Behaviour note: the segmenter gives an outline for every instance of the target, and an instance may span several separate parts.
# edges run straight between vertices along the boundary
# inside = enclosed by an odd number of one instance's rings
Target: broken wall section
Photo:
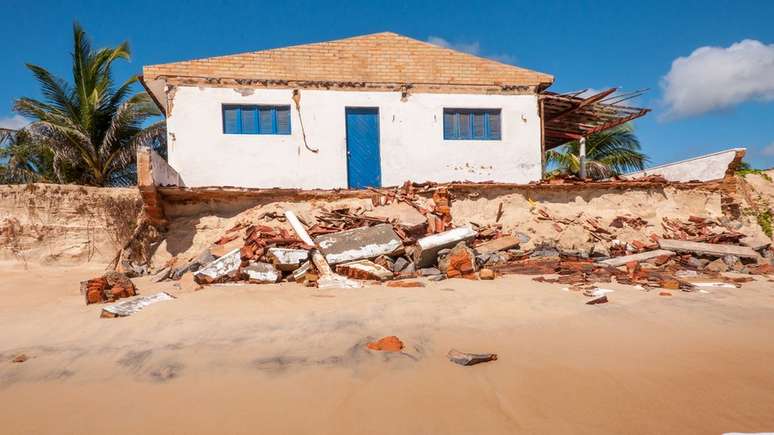
[[[700,184],[692,185],[657,183],[626,185],[619,183],[582,183],[578,185],[460,185],[438,186],[449,190],[454,199],[451,203],[451,216],[456,227],[469,225],[477,229],[497,223],[503,233],[518,234],[522,249],[529,249],[546,242],[566,250],[603,253],[609,250],[615,239],[625,243],[637,241],[648,244],[650,235],[663,235],[665,219],[684,221],[693,216],[722,221],[747,234],[760,234],[761,230],[755,221],[745,216],[729,217],[724,212],[729,201],[740,200],[731,193],[734,184]],[[321,194],[312,195],[311,191],[301,191],[295,196],[272,197],[269,190],[251,197],[222,192],[219,199],[214,190],[204,189],[196,194],[197,189],[189,189],[184,196],[172,197],[173,191],[165,192],[165,209],[170,219],[169,230],[154,257],[154,264],[158,266],[178,254],[191,259],[217,241],[226,230],[242,222],[258,223],[290,229],[282,217],[284,210],[294,210],[309,226],[314,225],[324,212],[341,208],[358,209],[369,215],[394,219],[410,226],[424,223],[426,219],[406,203],[396,202],[387,206],[379,205],[380,192],[353,191],[329,192],[327,198]],[[639,217],[643,224],[633,226],[625,222],[611,234],[599,237],[595,234],[594,225],[608,228],[618,216]],[[433,203],[434,186],[418,193],[428,206]],[[368,193],[369,197],[351,196],[359,193]]]
[[[0,185],[0,261],[15,261],[50,264],[78,264],[86,262],[108,263],[133,231],[137,215],[143,205],[136,188],[102,188],[68,185],[30,184],[26,185]]]

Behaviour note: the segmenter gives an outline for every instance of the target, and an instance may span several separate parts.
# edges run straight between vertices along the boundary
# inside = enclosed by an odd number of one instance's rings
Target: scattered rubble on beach
[[[532,240],[531,235],[518,231],[507,232],[499,222],[505,211],[501,205],[491,222],[471,222],[454,227],[451,210],[452,194],[444,185],[406,183],[398,189],[382,189],[372,209],[352,206],[318,210],[313,222],[306,222],[292,212],[264,214],[256,221],[243,220],[228,228],[213,245],[188,262],[173,258],[159,279],[178,279],[189,271],[200,285],[237,281],[258,284],[292,281],[319,287],[359,287],[361,282],[384,283],[390,287],[417,287],[422,284],[414,278],[490,280],[507,273],[534,275],[536,281],[570,285],[571,290],[583,291],[598,283],[614,282],[649,289],[696,291],[698,283],[710,280],[737,286],[757,275],[773,275],[771,240],[739,232],[739,226],[725,218],[688,216],[684,219],[664,216],[657,226],[634,214],[625,214],[606,219],[596,216],[593,210],[580,213],[572,218],[556,216],[537,203],[530,209],[536,223],[549,223],[556,233],[567,231],[586,234],[591,246],[589,250],[569,250],[549,241]],[[379,216],[378,211],[391,205],[400,206],[400,211]],[[593,303],[607,302],[607,295],[589,295]],[[567,178],[552,183],[578,183]],[[645,181],[659,183],[659,177],[652,176]]]

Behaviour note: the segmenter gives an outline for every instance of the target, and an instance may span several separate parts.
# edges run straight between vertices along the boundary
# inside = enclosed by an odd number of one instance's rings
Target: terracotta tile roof
[[[331,41],[195,60],[147,66],[142,69],[145,80],[155,79],[159,76],[234,79],[309,81],[467,85],[546,86],[553,82],[553,76],[510,65],[441,47],[390,32],[385,32]]]

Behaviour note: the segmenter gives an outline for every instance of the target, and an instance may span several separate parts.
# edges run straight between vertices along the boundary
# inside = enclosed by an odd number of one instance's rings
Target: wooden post
[[[546,159],[545,134],[544,111],[544,100],[538,95],[538,107],[540,119],[540,135],[541,157],[541,179],[546,179]]]
[[[579,177],[583,180],[587,179],[586,178],[586,137],[581,137],[579,141],[580,143],[580,149],[579,153],[580,165]]]

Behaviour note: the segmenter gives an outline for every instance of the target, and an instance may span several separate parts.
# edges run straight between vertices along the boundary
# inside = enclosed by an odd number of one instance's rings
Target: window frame
[[[442,117],[442,132],[444,140],[492,141],[502,141],[502,108],[472,108],[444,107]],[[483,136],[477,138],[475,132],[474,121],[477,114],[484,114],[483,121],[484,126],[483,131]],[[460,120],[461,114],[467,114],[469,117],[468,125],[470,133],[470,137],[462,137]],[[495,113],[499,119],[500,128],[498,137],[494,137],[491,131],[491,127],[490,116],[494,115]],[[447,135],[446,118],[447,113],[453,115],[455,120],[452,127],[454,131],[449,135]]]
[[[228,135],[291,135],[292,131],[291,112],[291,106],[288,104],[227,104],[225,103],[221,105],[222,126],[222,133]],[[256,130],[255,132],[244,132],[243,125],[242,110],[254,110],[254,123]],[[270,132],[261,131],[260,114],[262,110],[271,109],[271,121],[272,127]],[[235,132],[228,132],[226,124],[226,111],[236,109],[237,128]],[[286,109],[288,113],[288,127],[286,132],[280,132],[278,126],[279,126],[277,113],[279,109]]]

